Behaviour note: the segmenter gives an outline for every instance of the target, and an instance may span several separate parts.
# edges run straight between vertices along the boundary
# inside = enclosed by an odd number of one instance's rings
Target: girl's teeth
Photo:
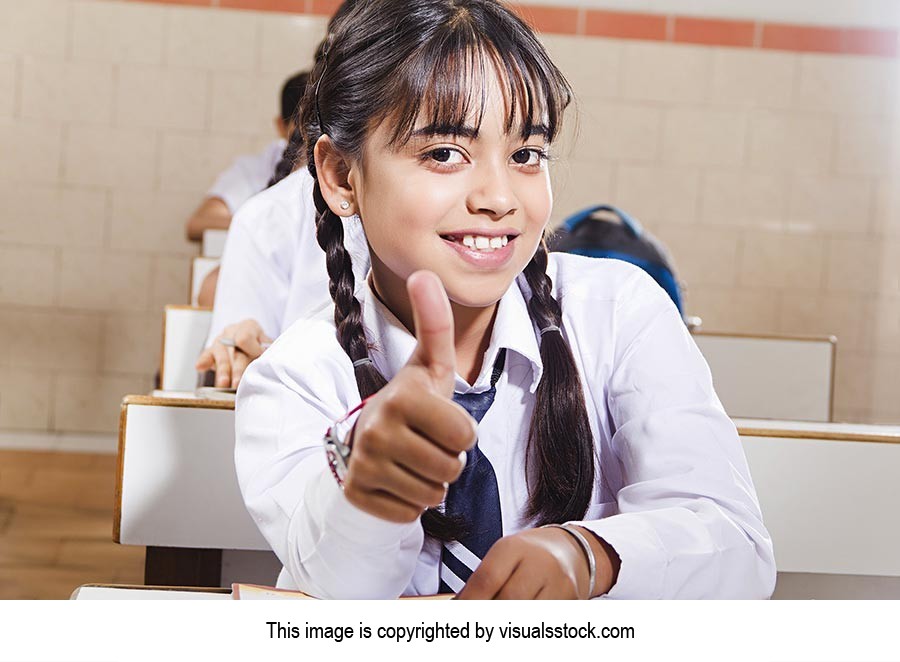
[[[508,236],[495,237],[491,237],[468,235],[462,237],[462,244],[466,247],[478,250],[490,251],[495,249],[505,247],[508,243]]]

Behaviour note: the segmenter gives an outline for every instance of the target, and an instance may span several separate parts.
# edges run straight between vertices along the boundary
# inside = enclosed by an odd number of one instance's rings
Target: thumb
[[[416,365],[426,369],[440,391],[449,397],[452,393],[456,368],[456,360],[453,317],[448,298],[441,282],[437,275],[432,272],[423,270],[414,273],[407,279],[407,288],[410,299],[418,345],[407,365]]]

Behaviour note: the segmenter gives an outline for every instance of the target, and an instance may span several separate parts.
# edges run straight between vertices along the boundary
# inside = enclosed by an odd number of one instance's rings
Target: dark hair
[[[301,105],[307,102],[314,90],[309,87],[310,72],[302,72],[285,83],[285,87],[282,92],[282,117],[286,123],[291,119],[295,119],[291,132],[281,158],[267,186],[270,187],[287,177],[299,164],[300,159],[304,156],[303,152],[304,140],[300,118],[302,114]],[[339,21],[348,15],[361,0],[345,0],[337,9],[329,21],[326,31],[326,36],[317,47],[314,59],[315,63],[322,59],[326,43]],[[299,94],[294,100],[292,109],[286,115],[285,98],[285,92],[289,83],[301,76],[306,76],[301,88],[298,84]]]
[[[302,118],[309,172],[316,178],[313,150],[318,139],[326,133],[337,149],[349,159],[360,159],[368,132],[386,120],[393,127],[392,144],[401,145],[409,139],[420,116],[441,133],[458,134],[475,119],[477,131],[485,109],[485,72],[492,67],[504,85],[506,132],[518,131],[525,139],[537,130],[551,140],[557,135],[562,115],[571,98],[570,87],[528,26],[503,4],[494,0],[370,0],[360,3],[326,40],[324,56],[316,63],[312,77],[317,97],[302,104]],[[529,488],[526,516],[535,525],[581,519],[587,510],[594,483],[594,447],[579,374],[570,349],[560,331],[544,333],[540,339],[543,374],[538,387],[526,454],[526,472]],[[365,399],[387,383],[371,362],[355,363],[368,357],[369,345],[362,322],[360,302],[354,297],[354,277],[349,253],[344,246],[342,220],[328,208],[316,180],[313,196],[317,210],[317,239],[326,256],[338,340],[354,364],[360,395]],[[523,273],[531,292],[528,309],[538,328],[562,327],[560,306],[551,293],[552,283],[546,273],[547,255],[543,242]],[[447,518],[431,509],[422,520],[427,532],[438,537],[452,536],[454,528]]]
[[[299,105],[302,98],[306,90],[310,75],[308,71],[302,71],[287,79],[282,87],[281,94],[281,118],[286,125],[296,118]]]

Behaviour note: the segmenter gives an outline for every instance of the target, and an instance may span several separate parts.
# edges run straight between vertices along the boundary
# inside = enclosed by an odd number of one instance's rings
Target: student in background
[[[381,598],[452,591],[465,598],[711,598],[768,597],[775,583],[774,557],[735,428],[715,396],[709,372],[670,298],[640,269],[624,262],[547,253],[542,240],[553,207],[547,157],[572,91],[531,30],[510,10],[494,0],[368,0],[339,24],[312,74],[317,96],[301,108],[319,243],[325,253],[333,308],[294,323],[245,373],[236,402],[236,470],[247,508],[284,565],[278,584],[322,597]],[[361,283],[345,243],[346,229],[361,221],[370,250],[371,271]]]
[[[293,129],[293,119],[308,82],[308,72],[301,72],[286,80],[281,91],[281,114],[274,119],[275,130],[280,137],[272,142],[260,153],[238,157],[231,166],[220,174],[200,205],[186,223],[186,231],[189,241],[201,241],[205,229],[228,229],[233,216],[243,203],[266,187],[282,157],[287,141]]]
[[[215,370],[215,387],[236,388],[247,365],[262,353],[265,345],[298,319],[311,316],[333,305],[329,293],[325,256],[316,240],[316,210],[312,200],[313,180],[306,167],[302,132],[294,129],[269,188],[250,199],[235,216],[223,253],[207,345],[195,364],[198,371]],[[354,268],[360,280],[368,271],[368,249],[358,219],[348,219],[345,237],[346,247],[354,257]],[[328,33],[356,4],[355,0],[347,0],[340,5],[329,22]],[[327,36],[317,50],[317,62],[323,55]],[[308,94],[301,104],[308,102]]]

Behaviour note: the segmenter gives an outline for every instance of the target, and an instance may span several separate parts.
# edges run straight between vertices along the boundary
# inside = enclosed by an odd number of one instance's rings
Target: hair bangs
[[[394,146],[405,145],[415,134],[477,137],[489,100],[488,91],[493,77],[499,81],[506,120],[504,130],[508,135],[519,134],[524,141],[535,135],[541,135],[550,143],[556,137],[564,110],[571,101],[571,91],[565,78],[546,56],[542,48],[527,48],[521,41],[528,31],[509,31],[507,26],[487,26],[495,30],[474,29],[472,14],[467,14],[454,22],[452,28],[438,31],[422,42],[414,55],[408,58],[384,94],[391,101],[382,120],[389,119],[395,125],[390,141]]]

